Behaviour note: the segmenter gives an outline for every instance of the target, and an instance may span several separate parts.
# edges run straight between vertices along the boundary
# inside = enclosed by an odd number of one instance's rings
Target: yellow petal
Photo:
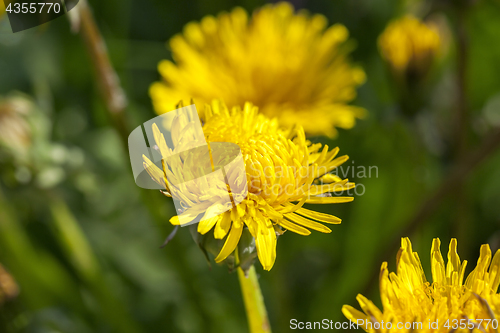
[[[157,145],[163,158],[165,158],[169,156],[170,155],[168,147],[165,140],[164,136],[160,131],[155,122],[152,126],[154,138]]]
[[[326,174],[320,178],[320,181],[325,184],[329,184],[334,182],[338,182],[342,181],[342,179],[336,175],[329,173]]]
[[[316,185],[311,186],[308,193],[310,195],[318,195],[329,192],[339,192],[346,191],[355,187],[355,183],[348,183],[346,179],[345,181],[337,183],[332,184]]]
[[[311,234],[311,232],[307,229],[289,221],[285,219],[283,219],[278,222],[279,225],[288,230],[301,235],[305,235],[306,236]]]
[[[315,204],[327,204],[344,203],[353,201],[355,199],[352,197],[339,197],[333,196],[331,197],[312,197],[307,199],[306,203]]]
[[[290,220],[295,223],[314,230],[325,233],[330,233],[331,229],[319,223],[309,220],[294,213],[290,213],[285,215],[285,218]]]
[[[231,226],[231,213],[229,212],[225,212],[222,216],[221,220],[220,222],[216,224],[216,227],[214,233],[214,237],[217,239],[223,239],[227,234]]]
[[[166,184],[164,179],[164,175],[163,171],[152,162],[149,158],[144,155],[142,155],[143,159],[143,166],[153,180],[158,184],[166,188]]]
[[[362,324],[361,320],[364,322],[368,321],[367,320],[367,315],[366,315],[358,310],[349,305],[344,305],[342,308],[342,313],[350,320],[355,323],[360,319],[359,323]],[[367,325],[363,325],[364,328]]]
[[[276,234],[273,227],[269,229],[264,231],[259,229],[258,235],[256,241],[256,246],[259,260],[261,263],[264,269],[269,271],[273,266],[275,261],[276,255]]]
[[[295,212],[305,217],[318,221],[326,223],[339,224],[341,223],[341,219],[332,215],[327,214],[314,211],[303,208],[300,208]]]
[[[170,223],[173,225],[180,225],[179,217],[176,215],[177,216],[173,216],[170,220]]]
[[[205,234],[213,228],[216,223],[220,220],[220,216],[214,216],[214,217],[206,219],[203,220],[198,223],[197,231],[201,234]]]
[[[214,260],[218,263],[226,259],[235,249],[241,236],[243,230],[243,226],[242,222],[238,227],[234,222],[225,242],[219,254]]]

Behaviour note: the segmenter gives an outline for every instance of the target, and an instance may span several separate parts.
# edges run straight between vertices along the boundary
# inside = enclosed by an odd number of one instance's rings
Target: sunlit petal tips
[[[463,282],[467,261],[461,262],[457,252],[457,241],[453,238],[449,245],[447,263],[445,263],[440,250],[441,241],[437,238],[433,240],[431,251],[431,262],[432,282],[428,282],[417,253],[412,251],[411,243],[408,238],[403,238],[401,248],[398,256],[396,273],[388,271],[387,263],[382,264],[380,275],[380,294],[383,307],[382,311],[362,295],[358,295],[357,300],[363,312],[345,304],[342,311],[347,318],[358,323],[368,332],[485,332],[489,333],[497,332],[500,318],[500,295],[498,289],[500,282],[500,249],[493,258],[489,245],[483,245],[480,250],[480,256],[474,269]],[[382,329],[381,323],[385,323]]]

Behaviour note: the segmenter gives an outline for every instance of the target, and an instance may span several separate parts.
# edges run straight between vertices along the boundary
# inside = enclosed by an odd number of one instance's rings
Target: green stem
[[[254,266],[252,265],[248,272],[247,277],[244,271],[238,266],[238,276],[241,288],[249,324],[250,333],[270,333],[271,330],[264,301]]]

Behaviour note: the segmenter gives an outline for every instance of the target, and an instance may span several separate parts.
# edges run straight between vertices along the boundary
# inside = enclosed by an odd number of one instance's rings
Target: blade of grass
[[[53,219],[53,225],[56,236],[68,259],[99,303],[101,311],[109,323],[117,332],[130,333],[142,332],[142,329],[131,319],[131,315],[120,300],[113,294],[112,289],[107,284],[93,250],[75,217],[65,202],[56,196],[51,196],[49,200],[49,204]]]

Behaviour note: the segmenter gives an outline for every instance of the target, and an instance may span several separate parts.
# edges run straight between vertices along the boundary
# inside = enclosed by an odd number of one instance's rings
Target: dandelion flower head
[[[417,253],[412,251],[411,241],[405,237],[398,255],[396,272],[388,272],[387,263],[382,264],[380,275],[380,294],[383,307],[382,311],[364,296],[358,294],[357,299],[363,312],[357,310],[351,306],[345,305],[342,310],[345,316],[352,321],[364,320],[364,329],[368,332],[412,332],[443,332],[497,332],[498,322],[500,318],[500,294],[497,293],[500,282],[500,249],[492,259],[492,253],[488,245],[483,245],[480,250],[480,256],[473,271],[465,279],[466,261],[461,262],[457,252],[457,242],[455,238],[450,241],[446,265],[440,251],[440,240],[434,238],[431,251],[431,261],[432,283],[427,281]],[[407,324],[407,327],[397,327],[397,323]],[[409,325],[408,323],[421,323],[420,326]],[[437,325],[430,327],[429,323],[437,323]],[[386,325],[381,327],[382,320]],[[390,322],[393,328],[388,328]],[[374,328],[378,325],[379,329]]]
[[[440,49],[441,45],[441,40],[438,28],[433,24],[423,22],[413,16],[407,15],[390,23],[379,38],[378,43],[382,56],[396,73],[423,73],[427,72]]]
[[[216,17],[207,16],[199,22],[187,23],[183,33],[173,37],[169,43],[174,61],[163,60],[159,65],[159,71],[164,81],[152,84],[150,91],[155,109],[160,114],[172,110],[179,100],[187,101],[193,98],[199,110],[214,99],[222,99],[229,107],[240,106],[248,101],[259,107],[262,113],[270,117],[279,117],[282,125],[287,127],[299,122],[307,133],[335,136],[338,128],[351,129],[355,124],[355,120],[364,116],[366,110],[347,104],[356,97],[356,88],[366,80],[362,69],[351,64],[347,56],[351,48],[348,40],[349,34],[345,26],[338,24],[328,27],[326,18],[322,15],[311,15],[304,11],[295,13],[291,4],[283,3],[264,6],[249,16],[243,8],[236,8],[228,13],[222,13]]]
[[[347,160],[347,156],[336,157],[340,149],[329,150],[328,146],[319,143],[313,144],[305,138],[304,129],[300,126],[284,129],[280,127],[277,119],[271,119],[258,112],[258,108],[250,103],[245,103],[243,108],[239,107],[228,108],[221,101],[213,101],[211,105],[207,105],[204,112],[206,121],[202,128],[207,142],[212,145],[218,142],[230,142],[238,145],[242,154],[247,182],[247,194],[237,206],[215,217],[203,220],[197,226],[197,230],[201,235],[213,231],[214,238],[224,240],[224,245],[215,259],[216,262],[222,262],[236,249],[244,228],[248,228],[255,241],[255,245],[258,257],[264,269],[270,270],[275,262],[276,256],[277,237],[287,230],[302,235],[309,235],[314,230],[325,233],[330,233],[331,229],[321,223],[336,224],[342,222],[338,217],[304,208],[304,204],[321,204],[340,203],[352,201],[353,197],[339,196],[343,191],[353,188],[354,184],[340,178],[331,172]],[[144,155],[144,166],[152,178],[167,189],[163,192],[170,195],[179,189],[164,179],[165,172],[171,172],[172,168],[164,165],[164,170],[160,170]],[[218,194],[197,193],[201,187],[193,186],[184,205],[194,207],[213,207],[218,199]],[[156,142],[165,158],[168,148],[161,135],[156,133]],[[179,168],[190,168],[189,163],[197,163],[195,159],[185,159]],[[234,174],[227,174],[228,182],[236,182]],[[171,224],[180,224],[177,216],[171,219]],[[219,157],[213,156],[214,165]],[[218,185],[210,186],[212,191]]]

